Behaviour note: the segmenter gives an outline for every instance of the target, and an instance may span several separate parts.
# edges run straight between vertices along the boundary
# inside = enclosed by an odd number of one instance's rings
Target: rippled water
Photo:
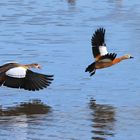
[[[130,0],[106,0],[100,1],[90,0],[86,1],[82,0],[49,0],[37,1],[33,0],[29,1],[25,0],[21,1],[17,0],[1,0],[0,3],[0,64],[10,61],[16,61],[22,63],[29,63],[36,62],[41,64],[43,68],[40,72],[48,74],[54,74],[55,79],[49,88],[38,92],[30,92],[22,90],[3,87],[0,90],[0,139],[5,140],[25,140],[29,139],[34,140],[88,140],[137,140],[140,138],[139,134],[140,126],[140,91],[139,81],[140,69],[139,65],[140,61],[140,43],[139,39],[140,33],[140,4],[138,0],[128,1]],[[89,77],[89,74],[84,72],[86,66],[92,62],[91,44],[90,42],[92,34],[98,26],[106,28],[106,42],[109,52],[115,52],[120,56],[124,54],[129,53],[133,55],[135,59],[125,61],[115,66],[102,70],[97,71],[93,77]]]

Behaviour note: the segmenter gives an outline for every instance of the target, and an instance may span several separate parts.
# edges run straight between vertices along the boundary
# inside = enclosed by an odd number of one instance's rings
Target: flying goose
[[[41,67],[40,65],[36,63],[23,65],[24,64],[14,63],[8,63],[1,66],[0,67],[0,86],[5,86],[13,88],[18,88],[27,90],[32,91],[40,90],[41,89],[46,88],[50,85],[52,80],[53,80],[53,75],[47,75],[34,72],[29,69],[34,68],[40,69]]]
[[[85,71],[85,72],[89,72],[91,77],[93,75],[94,75],[96,71],[96,69],[100,69],[104,68],[109,67],[122,61],[122,60],[134,58],[129,54],[127,54],[121,57],[117,58],[116,59],[117,54],[115,53],[108,53],[105,42],[105,30],[104,28],[100,28],[98,29],[97,29],[93,35],[91,40],[92,48],[92,52],[95,59],[95,62],[94,62],[87,67]]]

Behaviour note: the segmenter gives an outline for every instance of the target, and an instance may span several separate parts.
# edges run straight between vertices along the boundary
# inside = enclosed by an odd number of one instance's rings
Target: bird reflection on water
[[[92,111],[92,120],[93,124],[92,125],[93,129],[92,132],[94,136],[91,138],[94,140],[105,140],[109,137],[113,137],[114,135],[114,131],[113,133],[115,122],[115,108],[109,105],[103,104],[97,104],[95,100],[93,99],[91,99],[89,105],[89,106]]]
[[[18,105],[17,105],[14,107],[9,107],[5,109],[4,110],[1,106],[0,111],[0,116],[12,116],[27,115],[42,114],[46,114],[50,112],[51,112],[51,107],[42,103],[41,100],[34,100],[27,102],[23,102]]]
[[[23,140],[26,139],[40,139],[40,137],[43,137],[44,139],[44,135],[42,135],[42,131],[43,131],[41,127],[45,125],[46,126],[48,126],[51,119],[50,117],[51,115],[51,107],[43,103],[39,100],[31,100],[33,101],[23,102],[18,105],[11,107],[5,108],[5,110],[2,106],[0,109],[0,135],[4,137],[5,139],[9,139],[9,137],[14,137],[13,139]]]
[[[76,1],[77,0],[67,0],[70,5],[75,5]]]

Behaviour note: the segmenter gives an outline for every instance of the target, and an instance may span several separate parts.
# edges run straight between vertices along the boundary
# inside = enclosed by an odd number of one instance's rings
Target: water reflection
[[[46,114],[50,112],[51,111],[51,107],[42,103],[41,100],[32,100],[32,101],[20,103],[20,104],[13,107],[9,107],[5,109],[4,110],[1,106],[0,111],[0,116],[13,116],[26,115],[41,114]]]
[[[33,101],[25,102],[24,102],[14,107],[9,107],[5,109],[4,110],[1,106],[0,113],[0,136],[1,136],[5,139],[9,139],[9,137],[10,137],[17,140],[34,139],[45,139],[45,135],[46,133],[44,131],[46,126],[49,126],[49,123],[51,123],[51,116],[50,118],[49,114],[51,111],[51,107],[42,103],[40,100],[31,100]]]
[[[67,2],[71,5],[75,5],[76,4],[76,0],[67,0]]]
[[[101,104],[97,104],[95,100],[91,98],[89,106],[92,111],[92,118],[93,116],[92,120],[93,124],[92,126],[93,128],[92,132],[94,136],[91,138],[94,140],[104,140],[108,138],[106,137],[112,137],[114,136],[114,132],[115,118],[115,108],[109,105]]]

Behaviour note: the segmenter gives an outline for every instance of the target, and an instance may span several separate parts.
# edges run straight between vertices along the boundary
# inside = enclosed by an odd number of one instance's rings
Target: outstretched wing
[[[39,90],[45,88],[46,88],[50,85],[52,80],[53,80],[53,75],[46,75],[37,73],[30,70],[28,70],[27,69],[26,74],[24,77],[23,74],[21,78],[21,75],[19,78],[19,74],[17,77],[16,75],[14,76],[9,74],[10,72],[4,76],[2,84],[5,86],[13,88],[19,88],[32,91]]]
[[[98,61],[99,62],[110,62],[114,60],[116,58],[117,54],[115,53],[109,53],[105,55],[100,57]]]
[[[30,71],[32,70],[27,70],[26,76],[23,81],[23,83],[20,88],[22,88],[26,90],[37,90],[41,89],[46,88],[50,85],[52,80],[53,80],[53,75],[47,75],[41,74],[34,72]]]
[[[108,53],[107,50],[105,42],[105,29],[104,28],[100,28],[96,30],[92,37],[91,41],[92,45],[92,49],[93,55],[96,61],[102,56],[107,54]]]

